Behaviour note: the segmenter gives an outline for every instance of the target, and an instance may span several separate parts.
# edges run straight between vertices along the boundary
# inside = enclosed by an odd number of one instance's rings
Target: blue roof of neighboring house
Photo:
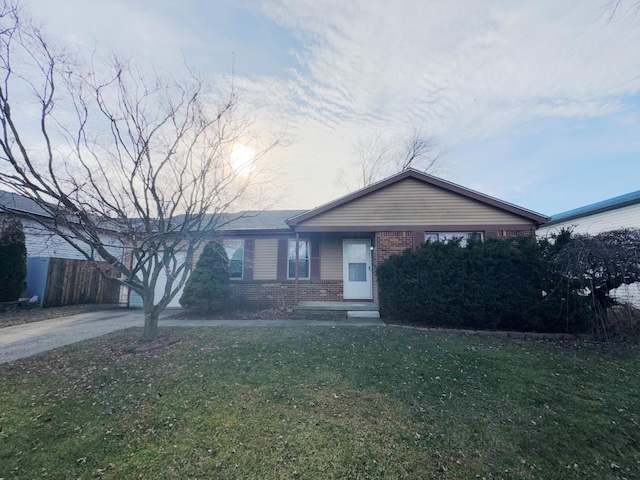
[[[552,216],[550,221],[545,224],[545,226],[551,225],[571,220],[617,209],[640,203],[640,190],[622,195],[598,202],[571,210],[561,213]]]

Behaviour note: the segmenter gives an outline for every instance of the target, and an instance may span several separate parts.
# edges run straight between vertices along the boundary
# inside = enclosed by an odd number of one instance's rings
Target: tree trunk
[[[142,338],[145,341],[149,342],[153,341],[156,337],[158,333],[158,313],[153,309],[150,311],[145,311],[145,317],[144,328]]]

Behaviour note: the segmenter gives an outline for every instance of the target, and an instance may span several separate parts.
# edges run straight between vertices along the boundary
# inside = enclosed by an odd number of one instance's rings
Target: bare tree
[[[400,139],[399,146],[399,155],[395,163],[396,171],[403,171],[412,168],[425,172],[435,173],[439,168],[441,159],[445,152],[439,146],[436,138],[426,134],[423,128],[415,128],[404,137]]]
[[[411,168],[428,173],[435,173],[441,168],[441,160],[446,151],[440,147],[436,138],[427,134],[423,127],[415,127],[404,135],[386,137],[381,133],[368,137],[362,137],[353,144],[354,161],[350,166],[340,172],[340,177],[345,188],[350,191],[356,188],[363,188],[391,175]],[[355,183],[348,182],[355,179]]]
[[[629,16],[632,20],[635,19],[640,12],[640,1],[636,0],[608,0],[604,6],[603,12],[608,18],[608,20],[613,20],[616,18],[621,18]]]
[[[115,58],[105,62],[94,61],[89,65],[51,47],[41,30],[23,18],[17,6],[3,1],[0,13],[0,183],[36,203],[44,214],[30,217],[48,231],[62,238],[91,262],[103,261],[119,270],[121,277],[115,280],[142,296],[145,318],[143,338],[151,341],[157,334],[158,317],[187,280],[196,251],[221,223],[222,216],[245,192],[253,180],[250,172],[239,175],[230,162],[230,151],[245,131],[246,123],[237,118],[237,99],[233,91],[216,101],[201,80],[190,72],[186,80],[169,81],[154,73],[149,74],[133,63]],[[156,286],[163,273],[166,281],[162,294],[156,298]],[[17,209],[11,213],[25,216],[24,212]]]
[[[388,163],[394,149],[393,142],[379,135],[369,138],[360,138],[353,146],[354,162],[352,166],[357,180],[357,184],[356,188],[362,188],[376,182],[384,176],[383,172],[387,171]],[[346,181],[347,176],[343,175]]]

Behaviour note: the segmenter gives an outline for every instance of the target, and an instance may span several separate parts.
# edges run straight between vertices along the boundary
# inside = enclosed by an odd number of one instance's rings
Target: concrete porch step
[[[360,318],[379,319],[380,315],[379,311],[347,311],[347,318],[351,319],[352,318]]]
[[[295,311],[337,311],[356,312],[354,311],[363,312],[374,312],[378,313],[378,319],[379,317],[379,308],[377,304],[373,302],[341,302],[319,301],[302,301],[292,308]]]

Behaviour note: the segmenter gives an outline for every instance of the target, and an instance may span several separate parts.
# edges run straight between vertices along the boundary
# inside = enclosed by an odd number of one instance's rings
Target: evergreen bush
[[[187,281],[179,302],[185,308],[197,313],[203,314],[219,312],[224,309],[229,297],[229,262],[222,244],[218,242],[210,242],[204,248],[195,268]]]
[[[25,241],[25,237],[20,220],[6,216],[0,216],[0,302],[10,302],[18,300],[20,296],[26,288],[27,260],[27,255]]]
[[[562,297],[558,295],[544,295],[554,280],[549,261],[543,256],[539,245],[533,235],[504,239],[470,240],[465,248],[458,241],[427,243],[415,250],[408,250],[399,255],[392,255],[377,268],[382,314],[414,323],[456,328],[544,331],[552,332],[581,329],[573,316],[570,322],[560,320]]]

